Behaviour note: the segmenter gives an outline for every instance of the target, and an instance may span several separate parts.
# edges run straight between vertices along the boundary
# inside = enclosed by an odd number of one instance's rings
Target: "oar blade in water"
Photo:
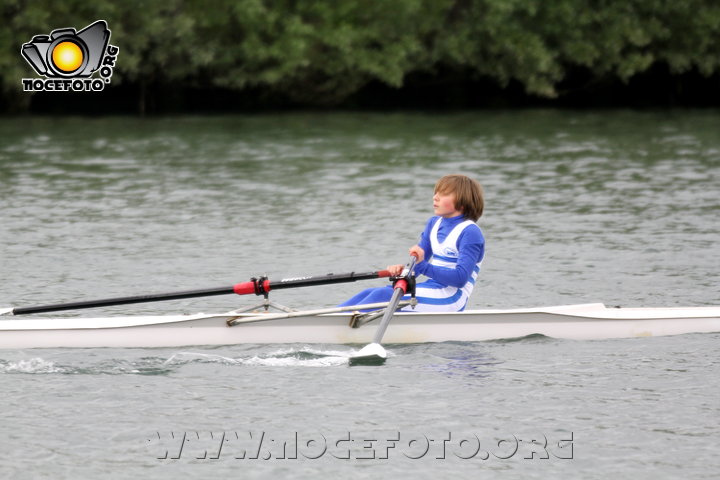
[[[370,343],[364,347],[354,355],[349,358],[349,366],[366,365],[383,365],[387,358],[387,351],[378,343]]]

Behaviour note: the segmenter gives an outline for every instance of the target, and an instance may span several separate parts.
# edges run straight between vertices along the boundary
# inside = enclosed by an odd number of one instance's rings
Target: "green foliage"
[[[140,85],[172,84],[182,86],[219,87],[236,90],[258,87],[313,104],[338,103],[372,81],[400,88],[408,74],[449,69],[474,78],[492,78],[502,87],[515,80],[530,94],[547,97],[557,96],[557,87],[571,69],[582,67],[598,78],[615,78],[625,81],[661,62],[677,75],[695,69],[707,77],[720,72],[720,4],[713,0],[491,0],[234,0],[96,1],[5,0],[0,8],[0,96],[21,106],[29,96],[20,92],[20,78],[35,75],[19,54],[22,43],[56,28],[71,26],[79,29],[98,19],[107,20],[112,33],[111,43],[121,47],[113,82]]]
[[[209,75],[215,85],[232,88],[259,86],[273,87],[293,97],[320,103],[330,103],[341,100],[373,79],[399,88],[406,74],[427,59],[428,54],[422,40],[434,32],[450,1],[399,0],[300,2],[289,0],[262,1],[258,0],[227,0],[212,16],[199,14],[199,38],[203,38],[203,47],[213,59]]]
[[[691,0],[680,2],[665,0],[556,0],[550,2],[539,0],[480,0],[457,7],[449,23],[439,34],[439,50],[433,55],[437,62],[450,62],[460,67],[470,67],[474,72],[495,78],[503,86],[512,78],[524,85],[527,92],[548,97],[556,96],[556,84],[564,78],[569,68],[581,66],[587,68],[597,76],[613,76],[625,81],[658,62],[666,63],[674,73],[683,73],[695,67],[706,76],[719,72],[720,5],[710,0]]]

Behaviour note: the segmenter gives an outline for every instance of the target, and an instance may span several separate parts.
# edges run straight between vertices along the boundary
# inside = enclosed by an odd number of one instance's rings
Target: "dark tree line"
[[[206,96],[210,100],[254,98],[253,105],[335,106],[355,102],[372,102],[373,93],[380,95],[377,104],[397,93],[411,105],[433,90],[438,105],[482,104],[494,95],[512,95],[550,104],[607,85],[620,88],[640,79],[680,98],[696,85],[711,92],[720,88],[720,3],[713,0],[406,0],[219,0],[210,2],[182,0],[116,2],[100,0],[29,1],[5,0],[0,8],[0,104],[5,112],[30,110],[45,97],[61,103],[59,94],[30,94],[22,92],[20,78],[36,75],[19,53],[21,45],[36,35],[69,25],[79,29],[99,19],[106,20],[112,32],[111,43],[121,48],[111,86],[103,95],[132,98],[135,110]],[[442,89],[460,89],[456,97]]]

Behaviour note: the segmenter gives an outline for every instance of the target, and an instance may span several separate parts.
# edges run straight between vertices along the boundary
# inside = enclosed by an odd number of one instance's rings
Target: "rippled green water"
[[[233,284],[261,274],[277,277],[369,270],[401,262],[431,213],[432,184],[444,173],[464,172],[480,180],[486,191],[486,212],[480,223],[487,240],[487,255],[470,308],[529,306],[594,302],[628,306],[719,305],[720,227],[720,113],[713,111],[651,113],[520,111],[437,115],[309,114],[152,119],[118,118],[0,118],[0,307]],[[416,478],[456,475],[604,478],[612,474],[642,478],[684,474],[692,478],[713,478],[719,467],[712,440],[719,435],[717,334],[579,343],[540,338],[485,343],[391,346],[391,360],[382,368],[347,368],[346,359],[355,346],[321,345],[190,347],[183,349],[24,350],[0,352],[0,379],[4,408],[0,474],[17,478],[177,476],[296,474],[311,477],[338,474],[364,478],[410,475]],[[399,443],[386,460],[362,460],[362,441],[352,444],[350,461],[328,454],[318,459],[277,460],[197,459],[204,445],[212,449],[210,434],[251,432],[278,442],[322,434],[329,445],[349,432],[355,438],[400,434],[403,441],[424,435],[435,440],[426,457],[410,460],[417,451]],[[279,291],[270,298],[293,307],[332,306],[371,283]],[[226,310],[254,300],[236,297],[215,298],[104,309],[101,314]],[[524,459],[534,438],[556,443],[573,433],[575,459]],[[155,458],[173,448],[169,433],[196,432],[180,460]],[[474,434],[491,457],[462,460],[461,439]],[[493,442],[514,435],[525,442],[508,460]],[[435,458],[446,435],[447,459]]]

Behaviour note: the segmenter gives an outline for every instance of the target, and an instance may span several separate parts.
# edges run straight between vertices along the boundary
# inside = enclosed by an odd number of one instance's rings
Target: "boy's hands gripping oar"
[[[412,253],[412,257],[399,277],[395,282],[393,286],[393,294],[378,328],[372,342],[364,347],[356,354],[350,357],[349,362],[350,366],[359,365],[380,365],[384,363],[387,357],[387,352],[380,344],[391,319],[395,312],[402,297],[410,288],[410,283],[415,281],[413,270],[418,258],[417,253]]]
[[[352,282],[360,280],[388,277],[392,275],[387,269],[375,272],[361,273],[332,274],[285,279],[275,282],[271,281],[264,277],[258,279],[254,278],[250,281],[224,287],[154,294],[126,297],[120,297],[58,304],[0,309],[0,315],[11,314],[15,315],[43,313],[66,310],[81,309],[181,299],[229,294],[245,295],[250,294],[263,295],[272,290],[328,284]]]

